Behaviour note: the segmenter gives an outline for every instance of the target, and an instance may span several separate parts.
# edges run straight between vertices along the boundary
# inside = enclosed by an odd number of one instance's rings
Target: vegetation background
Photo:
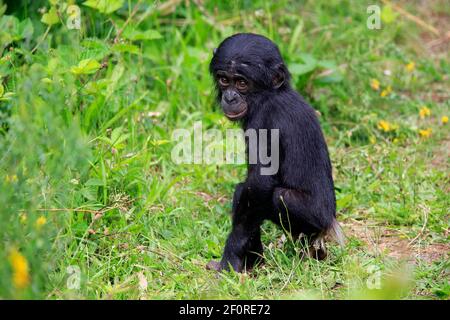
[[[27,1],[0,1],[0,298],[100,299],[176,299],[233,298],[246,299],[357,298],[448,299],[450,294],[449,269],[449,75],[450,7],[448,1],[307,1],[105,0],[67,1],[63,0]],[[225,273],[218,276],[204,268],[208,260],[219,257],[230,225],[230,201],[234,185],[245,177],[245,165],[175,165],[171,160],[171,134],[175,128],[192,128],[194,122],[203,121],[203,127],[224,130],[236,126],[225,119],[215,104],[208,64],[213,50],[226,36],[243,31],[263,34],[277,42],[293,76],[293,85],[318,110],[334,167],[339,215],[349,240],[344,250],[331,245],[329,259],[321,262],[301,257],[301,248],[270,223],[264,224],[265,264],[248,274]],[[366,23],[370,4],[381,6],[381,29],[369,30]],[[71,29],[80,17],[80,29]]]

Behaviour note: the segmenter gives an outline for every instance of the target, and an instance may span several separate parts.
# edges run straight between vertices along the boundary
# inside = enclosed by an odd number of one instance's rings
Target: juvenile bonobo
[[[247,179],[235,187],[232,208],[232,230],[228,237],[221,261],[210,261],[206,268],[218,270],[228,270],[229,266],[238,272],[249,269],[260,259],[263,249],[260,237],[260,228],[263,221],[268,219],[279,225],[296,240],[303,233],[303,238],[311,246],[309,252],[318,259],[324,258],[326,254],[323,238],[329,233],[342,245],[343,237],[336,219],[336,207],[331,165],[326,144],[315,112],[289,84],[290,75],[276,45],[264,36],[245,33],[234,35],[224,40],[215,51],[210,66],[210,71],[215,80],[218,93],[218,99],[227,118],[234,121],[240,121],[244,130],[278,129],[279,137],[279,166],[275,174],[263,174],[261,169],[269,165],[259,160],[254,163],[248,163]],[[247,151],[247,159],[251,156],[248,139],[246,139]],[[268,154],[272,152],[269,134],[267,146]]]

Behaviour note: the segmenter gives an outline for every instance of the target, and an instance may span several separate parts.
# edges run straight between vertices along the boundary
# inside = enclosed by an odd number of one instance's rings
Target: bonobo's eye
[[[218,79],[219,84],[222,86],[227,86],[229,85],[229,81],[227,77],[220,76]]]
[[[238,79],[236,82],[236,88],[240,91],[246,91],[248,86],[248,84],[246,80],[242,79]]]

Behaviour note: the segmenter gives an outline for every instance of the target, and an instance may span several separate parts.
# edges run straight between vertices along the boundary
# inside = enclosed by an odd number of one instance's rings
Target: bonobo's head
[[[210,65],[210,71],[214,78],[218,91],[218,97],[225,115],[231,120],[236,120],[244,118],[255,103],[257,99],[264,99],[264,97],[268,97],[267,93],[283,89],[289,86],[289,73],[280,54],[278,47],[270,40],[264,36],[247,33],[236,34],[224,40],[214,52]]]

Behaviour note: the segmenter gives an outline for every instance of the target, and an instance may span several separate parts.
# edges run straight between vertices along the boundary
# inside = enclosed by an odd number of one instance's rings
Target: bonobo
[[[261,258],[263,250],[260,234],[260,227],[264,220],[268,219],[279,225],[295,239],[301,238],[310,246],[308,252],[317,259],[323,259],[326,254],[323,238],[328,234],[342,244],[343,237],[339,225],[336,220],[336,207],[331,165],[326,144],[315,112],[290,85],[290,75],[276,45],[264,36],[247,33],[234,35],[224,40],[214,52],[210,67],[210,71],[215,80],[220,104],[227,118],[241,123],[244,130],[267,130],[278,129],[279,138],[278,155],[279,166],[277,172],[268,174],[261,170],[270,165],[259,160],[249,163],[246,180],[236,186],[232,206],[232,230],[227,239],[221,262],[212,261],[207,264],[207,269],[226,270],[231,266],[237,272],[252,268]],[[247,159],[259,153],[250,147],[246,138]],[[268,154],[272,152],[269,134],[266,145]],[[261,148],[261,143],[257,143],[257,148]]]

